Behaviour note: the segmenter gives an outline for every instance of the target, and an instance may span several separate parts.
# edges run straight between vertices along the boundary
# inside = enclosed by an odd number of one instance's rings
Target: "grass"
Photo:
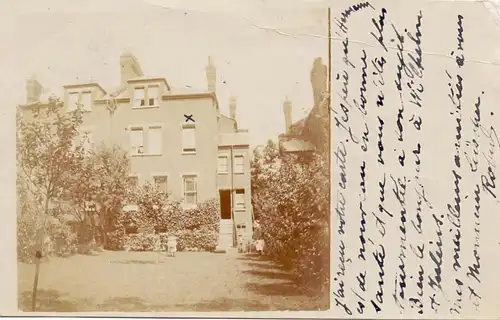
[[[233,252],[218,254],[202,252],[180,252],[173,258],[150,252],[110,252],[106,251],[94,256],[79,255],[66,258],[54,258],[41,265],[37,307],[37,311],[54,312],[110,311],[120,312],[201,311],[266,311],[289,310],[325,310],[329,308],[328,297],[316,297],[306,293],[294,284],[289,274],[274,264],[261,257]],[[31,311],[31,291],[35,269],[35,265],[18,263],[19,310]]]

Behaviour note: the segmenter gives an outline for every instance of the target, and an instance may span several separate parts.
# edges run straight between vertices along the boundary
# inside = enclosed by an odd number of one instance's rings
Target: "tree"
[[[328,163],[318,154],[311,153],[284,155],[279,159],[275,157],[275,152],[270,143],[252,163],[252,204],[260,219],[267,252],[275,260],[290,268],[301,282],[323,292],[328,292],[329,266],[329,188]]]
[[[274,141],[269,139],[267,143],[262,150],[256,148],[253,152],[253,156],[251,162],[251,178],[252,200],[252,205],[254,212],[254,219],[258,220],[261,215],[262,207],[259,205],[263,202],[258,199],[263,196],[268,188],[267,180],[265,179],[266,175],[272,174],[272,172],[276,172],[280,165],[279,154],[279,150],[277,145]]]
[[[83,224],[90,222],[92,229],[92,236],[95,242],[96,236],[96,228],[99,227],[101,237],[101,243],[106,249],[108,246],[108,232],[112,232],[117,222],[116,219],[124,204],[124,202],[130,193],[129,185],[130,161],[125,150],[116,145],[108,146],[101,144],[95,150],[91,150],[84,158],[79,167],[74,173],[73,178],[73,182],[67,190],[66,197],[70,200],[73,213]],[[97,223],[93,214],[89,216],[89,204],[95,204],[94,208],[99,218]]]
[[[43,254],[43,245],[46,221],[50,213],[50,209],[69,186],[71,182],[70,178],[82,159],[82,154],[73,148],[75,139],[79,132],[79,128],[82,122],[82,112],[80,107],[71,112],[62,112],[62,102],[57,99],[51,98],[47,104],[41,104],[32,107],[30,111],[24,111],[23,118],[18,121],[18,142],[17,146],[18,162],[18,179],[20,187],[25,189],[26,195],[34,206],[33,210],[36,215],[36,239],[37,245],[36,256],[36,271],[34,283],[32,308],[35,312],[36,295],[40,265],[40,260]]]

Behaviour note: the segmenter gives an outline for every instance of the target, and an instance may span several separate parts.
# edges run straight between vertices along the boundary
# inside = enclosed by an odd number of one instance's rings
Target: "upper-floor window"
[[[240,155],[236,155],[234,158],[234,173],[244,173],[244,157]]]
[[[188,153],[192,153],[196,152],[196,135],[195,126],[192,124],[187,124],[182,126],[182,147],[183,152]]]
[[[161,155],[163,150],[163,133],[161,125],[154,125],[144,126],[140,125],[140,126],[131,127],[130,132],[130,151],[131,155],[140,155],[144,154],[151,155]]]
[[[91,92],[82,92],[80,102],[82,105],[83,110],[90,111],[92,106],[92,96]]]
[[[151,154],[161,154],[162,152],[162,127],[160,126],[151,126],[150,128],[149,126],[148,137],[148,153]]]
[[[155,175],[153,178],[155,187],[165,193],[167,193],[168,187],[167,183],[168,181],[168,177],[165,175]]]
[[[67,107],[69,111],[71,111],[76,110],[77,106],[77,105],[79,102],[79,93],[77,92],[72,92],[68,94],[68,103]]]
[[[83,110],[87,111],[91,111],[92,107],[92,93],[89,91],[86,91],[82,92],[70,92],[68,95],[68,103],[67,107],[69,111],[77,110],[76,109],[78,104],[80,104]]]
[[[159,104],[159,94],[160,96],[159,87],[157,86],[150,86],[147,91],[148,101],[148,105],[151,106],[158,106]]]
[[[218,172],[221,173],[228,173],[228,157],[226,156],[219,156],[218,159]]]
[[[134,91],[134,106],[137,107],[145,106],[145,89],[143,88],[135,88]]]
[[[197,189],[196,176],[194,175],[184,175],[183,178],[183,186],[184,200],[184,204],[192,206],[197,204]]]
[[[133,155],[144,154],[144,132],[143,128],[132,128],[130,132],[130,140],[131,154]]]
[[[134,92],[133,107],[150,107],[159,105],[160,91],[159,86],[155,85],[154,86],[142,87],[135,87]]]

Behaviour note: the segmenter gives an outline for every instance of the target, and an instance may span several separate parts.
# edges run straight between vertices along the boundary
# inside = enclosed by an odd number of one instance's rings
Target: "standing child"
[[[167,245],[168,255],[171,256],[175,257],[175,253],[177,250],[177,237],[174,235],[169,235],[167,239]]]
[[[262,230],[260,224],[258,220],[255,220],[254,223],[253,239],[255,240],[254,245],[255,243],[255,248],[256,250],[259,255],[263,253],[264,247],[264,241],[262,235]]]

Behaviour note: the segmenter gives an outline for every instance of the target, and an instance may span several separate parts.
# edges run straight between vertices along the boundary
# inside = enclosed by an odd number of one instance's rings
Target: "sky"
[[[9,94],[15,96],[16,105],[26,100],[25,80],[34,74],[47,91],[61,93],[63,85],[90,82],[97,82],[109,91],[119,85],[119,55],[127,49],[138,58],[145,75],[165,77],[171,86],[179,88],[187,86],[204,90],[207,88],[205,70],[208,56],[212,56],[217,72],[217,94],[222,114],[228,114],[228,102],[231,95],[237,98],[236,115],[240,128],[248,129],[252,147],[263,144],[270,138],[275,139],[285,129],[282,105],[286,95],[293,103],[293,122],[302,118],[312,106],[312,90],[310,82],[310,72],[314,58],[321,57],[326,65],[328,56],[327,27],[327,12],[326,7],[304,2],[291,6],[281,1],[238,1],[237,7],[234,1],[222,0],[208,3],[200,0],[182,1],[138,0],[101,1],[97,0],[75,1],[46,0],[42,2],[28,1],[10,5],[17,13],[15,19],[16,33],[8,36],[12,43],[9,52],[16,62]]]

